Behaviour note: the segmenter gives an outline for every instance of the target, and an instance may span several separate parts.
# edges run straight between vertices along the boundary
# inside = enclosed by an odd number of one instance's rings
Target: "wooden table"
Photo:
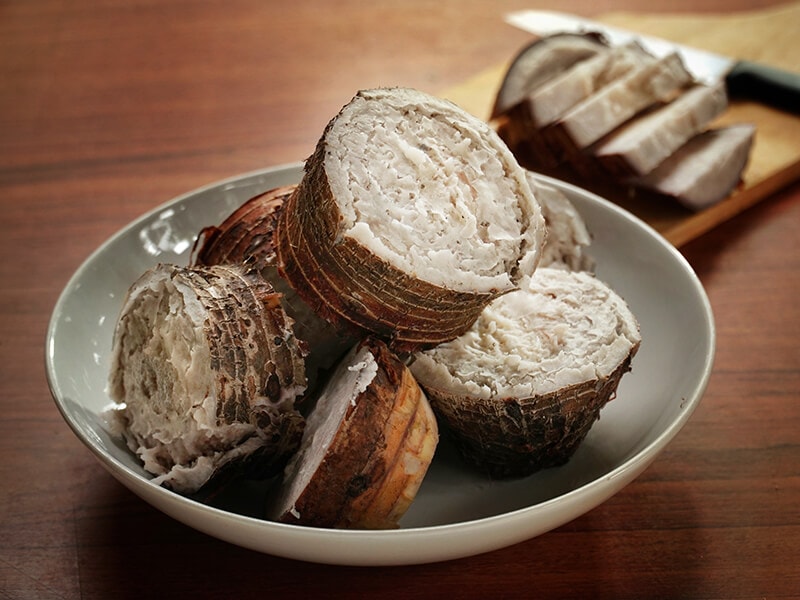
[[[306,158],[328,119],[360,88],[403,84],[435,93],[457,85],[476,73],[508,60],[529,37],[502,23],[503,12],[537,5],[523,0],[374,2],[297,0],[291,3],[238,0],[36,1],[0,1],[0,200],[2,204],[0,329],[0,598],[268,597],[443,597],[800,598],[800,371],[800,186],[793,184],[681,248],[705,285],[717,320],[717,358],[706,396],[686,427],[641,477],[603,505],[557,530],[504,550],[451,562],[399,568],[341,568],[280,559],[228,545],[179,524],[139,500],[109,476],[63,422],[51,398],[43,371],[45,329],[53,306],[68,278],[93,249],[132,219],[182,192],[243,172]],[[589,16],[610,10],[707,12],[753,9],[771,4],[754,0],[613,0],[601,5],[588,0],[563,0],[557,8]]]

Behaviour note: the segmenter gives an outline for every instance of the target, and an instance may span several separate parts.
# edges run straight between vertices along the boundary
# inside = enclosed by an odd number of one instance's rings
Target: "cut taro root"
[[[739,124],[705,131],[694,137],[647,175],[633,181],[636,186],[676,200],[691,210],[701,210],[718,202],[729,195],[742,182],[742,174],[747,164],[755,134],[755,127],[750,124]]]
[[[451,340],[467,329],[492,299],[515,288],[519,280],[533,272],[539,260],[545,230],[543,216],[522,168],[496,133],[486,124],[451,103],[412,89],[390,88],[360,91],[325,128],[295,193],[288,198],[278,223],[276,241],[280,272],[313,310],[333,323],[384,339],[398,352],[410,351]]]
[[[674,53],[633,69],[574,107],[544,132],[556,153],[566,157],[576,151],[582,150],[625,123],[641,111],[657,103],[669,100],[692,80],[679,55]]]
[[[590,149],[591,153],[609,174],[618,177],[642,176],[653,170],[694,136],[704,130],[707,125],[727,108],[728,103],[724,83],[713,85],[695,85],[672,101],[631,121],[615,131]]]
[[[504,114],[532,91],[537,89],[546,82],[559,75],[566,69],[597,54],[607,48],[607,43],[601,35],[596,33],[575,34],[563,33],[537,39],[521,50],[513,60],[506,73],[497,94],[490,118],[494,119]]]
[[[545,173],[596,189],[628,195],[643,189],[674,199],[693,210],[701,210],[726,198],[742,179],[752,146],[745,129],[715,133],[705,132],[727,108],[728,100],[724,85],[706,85],[696,81],[686,69],[679,55],[673,53],[659,58],[639,52],[639,65],[631,65],[630,58],[637,55],[635,43],[628,46],[601,46],[591,55],[564,67],[562,73],[544,78],[535,78],[516,97],[501,88],[495,100],[503,109],[502,114],[494,114],[497,131],[523,167]],[[557,64],[560,56],[547,57],[549,45],[547,36],[521,53],[531,52],[533,58],[512,63],[505,77],[510,81],[523,82],[522,68],[527,64]],[[721,170],[722,177],[717,177],[708,163],[715,163]],[[693,168],[690,157],[703,156]],[[511,89],[521,90],[520,84],[508,84]],[[714,158],[707,146],[720,154]],[[650,194],[638,194],[644,202]]]
[[[609,48],[565,70],[556,77],[530,92],[513,110],[521,109],[527,111],[527,118],[534,128],[542,128],[556,121],[574,107],[601,89],[616,81],[634,69],[653,62],[654,58],[637,43]]]
[[[563,159],[564,152],[557,142],[554,146],[547,133],[547,128],[575,107],[635,69],[654,62],[654,58],[638,44],[632,43],[621,47],[602,48],[593,56],[564,69],[561,73],[531,91],[515,105],[508,109],[498,128],[499,134],[514,151],[524,150],[525,154],[535,159],[536,163],[551,168],[557,166]]]
[[[322,372],[332,367],[352,346],[356,340],[317,315],[295,292],[280,275],[277,268],[277,256],[274,244],[274,233],[279,213],[285,201],[296,190],[296,184],[269,190],[248,200],[228,216],[220,225],[206,227],[199,235],[193,253],[193,264],[204,266],[219,265],[240,265],[246,268],[258,270],[280,295],[283,308],[291,319],[297,339],[306,347],[306,372],[309,389],[313,389]]]
[[[380,341],[367,339],[354,348],[341,362],[322,391],[314,410],[309,416],[301,447],[286,468],[283,482],[267,510],[269,518],[283,522],[319,527],[359,529],[387,529],[395,527],[414,499],[428,469],[438,443],[438,429],[435,417],[424,394],[405,365]]]
[[[269,477],[280,471],[299,444],[304,421],[294,404],[306,387],[302,354],[275,291],[259,274],[232,267],[184,267],[161,264],[142,275],[130,288],[115,328],[109,390],[116,405],[109,413],[110,420],[158,483],[180,493],[194,493],[222,473],[247,472],[250,476]]]
[[[569,200],[560,190],[536,178],[529,172],[529,180],[536,196],[541,205],[547,228],[547,235],[539,268],[548,267],[580,271],[594,271],[594,260],[586,251],[591,244],[591,236],[582,217]]]
[[[531,279],[529,288],[512,292],[494,301],[469,331],[454,341],[414,355],[410,368],[427,395],[443,429],[450,432],[466,461],[495,478],[519,477],[567,462],[597,420],[604,405],[614,397],[622,375],[628,371],[641,340],[638,323],[625,302],[605,284],[588,273],[540,267]]]

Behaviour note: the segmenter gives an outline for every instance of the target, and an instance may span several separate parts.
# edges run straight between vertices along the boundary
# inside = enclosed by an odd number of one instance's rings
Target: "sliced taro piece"
[[[498,91],[489,119],[495,119],[505,113],[532,91],[563,72],[568,67],[593,56],[607,47],[607,43],[602,35],[597,33],[587,33],[583,34],[563,33],[536,39],[521,50],[511,62]]]
[[[617,81],[635,69],[651,64],[655,60],[640,44],[633,42],[626,45],[609,48],[564,70],[561,74],[529,93],[513,110],[524,110],[528,112],[527,118],[534,127],[540,129],[553,123],[574,107],[607,86]]]
[[[743,174],[748,162],[755,135],[755,126],[751,124],[738,124],[704,131],[694,137],[647,175],[631,181],[635,186],[675,200],[686,207],[695,211],[707,208],[728,197],[743,180]]]
[[[713,85],[695,85],[670,102],[642,115],[623,126],[593,146],[589,151],[610,175],[620,178],[645,175],[654,169],[693,137],[704,130],[710,122],[724,112],[728,105],[724,83]]]
[[[632,70],[624,76],[603,88],[573,108],[550,127],[545,130],[545,134],[552,148],[563,159],[583,150],[609,133],[627,122],[640,112],[658,103],[672,99],[685,87],[692,82],[692,76],[686,69],[679,55],[673,53]]]

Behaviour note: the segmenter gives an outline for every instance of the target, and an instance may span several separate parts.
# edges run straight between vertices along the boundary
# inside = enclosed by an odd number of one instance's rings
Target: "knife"
[[[687,68],[699,82],[712,84],[724,79],[730,97],[755,101],[794,113],[800,113],[800,73],[790,72],[752,61],[739,60],[651,36],[639,34],[573,15],[551,11],[524,10],[506,14],[506,22],[516,27],[541,37],[563,32],[578,33],[590,31],[603,33],[612,45],[619,45],[636,40],[656,57],[662,57],[674,52],[678,52]]]

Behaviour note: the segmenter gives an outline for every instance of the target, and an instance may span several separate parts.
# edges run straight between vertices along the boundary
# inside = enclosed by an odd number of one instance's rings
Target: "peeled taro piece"
[[[726,198],[742,181],[742,175],[747,165],[755,136],[755,126],[751,124],[736,124],[707,130],[695,136],[645,176],[631,181],[635,186],[675,200],[690,210],[702,210]]]
[[[571,109],[605,87],[613,83],[634,70],[653,61],[652,55],[648,54],[637,42],[622,46],[604,48],[595,55],[565,69],[551,80],[532,90],[514,107],[509,112],[510,117],[518,122],[523,122],[529,125],[527,131],[523,131],[519,135],[529,135],[555,122]]]
[[[724,112],[729,104],[724,84],[720,82],[714,85],[695,84],[672,101],[656,107],[625,124],[590,148],[591,153],[607,173],[622,179],[645,175],[653,170],[694,136],[703,131],[710,122]]]
[[[680,90],[692,82],[692,76],[686,69],[679,54],[673,53],[662,58],[649,60],[627,72],[573,107],[544,132],[556,155],[565,158],[584,149],[627,122],[642,111],[661,102],[665,102],[675,97]]]
[[[400,353],[430,346],[455,338],[467,329],[490,300],[516,287],[518,281],[535,270],[544,238],[544,220],[522,168],[492,128],[449,102],[411,89],[393,88],[361,91],[330,121],[305,167],[305,173],[295,193],[289,197],[279,219],[276,243],[281,273],[313,310],[333,323],[348,327],[358,335],[376,335]]]
[[[268,517],[282,522],[319,527],[359,529],[394,529],[414,499],[431,463],[438,441],[438,428],[435,417],[424,394],[406,366],[379,340],[367,339],[352,349],[332,374],[309,416],[301,447],[286,468],[283,482],[268,508]]]
[[[495,479],[520,477],[567,462],[587,435],[604,405],[615,396],[620,380],[629,369],[641,342],[639,325],[625,302],[605,284],[588,273],[541,267],[535,272],[527,287],[498,298],[484,312],[469,331],[453,341],[414,355],[410,368],[427,395],[443,429],[449,432],[466,461]]]
[[[565,33],[540,38],[522,50],[509,67],[496,97],[491,117],[496,120],[498,133],[517,156],[523,156],[529,165],[540,167],[554,167],[558,163],[541,131],[542,127],[553,120],[552,112],[559,116],[577,101],[559,93],[554,96],[548,92],[575,81],[587,91],[587,76],[580,75],[564,82],[566,73],[583,72],[608,56],[611,50],[604,38],[596,33],[575,34]],[[535,96],[540,92],[545,96],[540,100]],[[547,117],[542,111],[551,115]]]
[[[279,472],[299,444],[304,421],[294,404],[306,388],[302,353],[276,293],[258,273],[228,266],[192,267],[160,265],[146,272],[130,288],[114,331],[109,391],[116,405],[108,416],[156,482],[179,493],[192,494],[223,473],[267,477]]]

